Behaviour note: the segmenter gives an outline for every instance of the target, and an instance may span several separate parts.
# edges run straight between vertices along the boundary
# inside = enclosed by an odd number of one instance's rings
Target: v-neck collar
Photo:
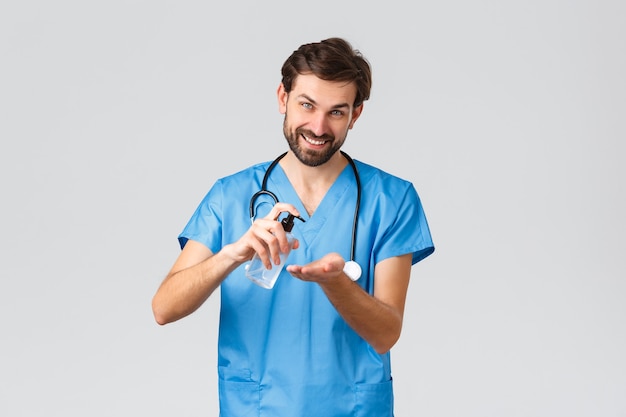
[[[273,191],[278,197],[279,201],[292,204],[298,209],[301,215],[305,219],[305,223],[298,222],[292,232],[304,240],[306,244],[312,244],[329,217],[333,215],[336,211],[335,209],[342,199],[345,194],[353,183],[351,175],[352,171],[349,164],[346,165],[329,189],[312,215],[309,216],[301,200],[282,167],[278,164],[274,169],[272,175],[270,175],[268,189]]]

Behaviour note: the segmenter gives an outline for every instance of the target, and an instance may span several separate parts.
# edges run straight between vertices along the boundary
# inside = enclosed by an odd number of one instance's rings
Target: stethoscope
[[[346,262],[343,271],[351,280],[355,281],[360,278],[362,271],[360,266],[355,260],[355,250],[357,234],[357,226],[360,206],[361,194],[361,186],[360,177],[355,162],[347,153],[340,151],[343,156],[347,159],[353,170],[357,187],[357,200],[355,206],[353,221],[350,260]],[[278,197],[272,192],[267,189],[267,182],[270,174],[275,167],[279,162],[287,153],[287,151],[277,157],[269,166],[266,171],[263,179],[261,189],[252,195],[250,201],[249,210],[252,223],[255,217],[255,202],[261,195],[266,195],[272,198],[275,204],[279,202]]]

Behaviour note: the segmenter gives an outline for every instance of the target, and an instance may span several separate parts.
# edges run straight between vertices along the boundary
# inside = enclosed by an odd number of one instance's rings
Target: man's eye
[[[340,117],[343,116],[344,113],[342,111],[338,110],[335,110],[330,113],[334,116]]]
[[[302,103],[302,106],[306,109],[311,109],[312,107],[313,106],[309,103]]]

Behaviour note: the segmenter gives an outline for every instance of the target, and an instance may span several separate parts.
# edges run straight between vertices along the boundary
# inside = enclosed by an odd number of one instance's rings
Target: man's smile
[[[302,138],[307,142],[313,145],[320,146],[326,143],[327,142],[326,140],[314,139],[302,134]]]

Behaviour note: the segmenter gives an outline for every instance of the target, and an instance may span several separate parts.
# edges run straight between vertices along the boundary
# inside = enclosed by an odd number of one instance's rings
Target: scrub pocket
[[[251,371],[247,369],[233,369],[225,367],[218,367],[219,383],[220,417],[260,417],[260,384],[251,378]]]
[[[382,383],[372,384],[357,384],[355,387],[355,399],[356,403],[354,417],[393,417],[393,401],[394,403],[392,381],[390,380]]]

